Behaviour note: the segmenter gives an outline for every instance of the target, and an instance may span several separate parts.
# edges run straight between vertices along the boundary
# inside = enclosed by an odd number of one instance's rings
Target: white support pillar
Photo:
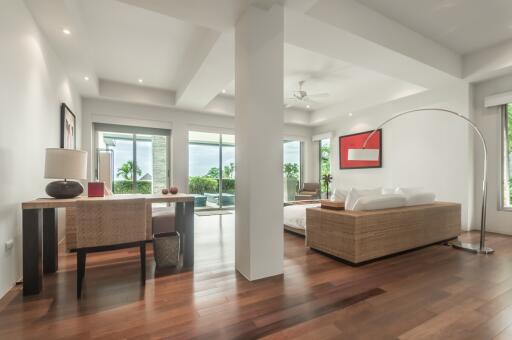
[[[283,7],[274,6],[267,11],[252,6],[243,14],[236,25],[235,40],[235,60],[236,104],[235,126],[236,136],[236,237],[236,269],[249,280],[255,280],[283,273],[283,183],[282,166],[284,111],[283,106],[284,22]]]

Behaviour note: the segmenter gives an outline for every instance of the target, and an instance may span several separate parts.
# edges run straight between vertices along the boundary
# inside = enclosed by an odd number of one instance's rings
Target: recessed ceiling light
[[[89,81],[89,77],[88,76],[84,76],[84,79],[85,81]]]
[[[71,31],[69,29],[65,28],[63,28],[62,31],[65,35],[70,35],[71,33]]]
[[[310,107],[309,103],[307,106],[306,104],[306,108],[309,109]]]
[[[139,83],[143,83],[143,79],[141,78],[139,78],[138,81]]]
[[[222,92],[224,95],[226,93],[226,89],[222,89],[221,93]]]
[[[351,117],[352,115],[353,117],[353,113],[350,112],[350,113],[347,114]]]

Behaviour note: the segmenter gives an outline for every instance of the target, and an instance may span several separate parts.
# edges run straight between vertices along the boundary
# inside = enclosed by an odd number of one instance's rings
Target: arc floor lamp
[[[483,168],[482,191],[481,221],[480,238],[480,243],[467,243],[459,240],[449,243],[455,248],[461,249],[477,253],[490,254],[494,253],[494,249],[490,248],[485,245],[486,227],[486,213],[487,191],[487,148],[485,140],[482,134],[473,121],[458,113],[447,109],[435,108],[421,108],[407,111],[397,114],[386,120],[370,133],[363,144],[362,149],[353,149],[349,150],[349,159],[366,160],[378,160],[379,154],[379,149],[366,149],[367,143],[376,132],[385,125],[395,119],[405,115],[417,112],[430,111],[441,111],[455,116],[466,121],[473,129],[479,137],[483,147],[484,153],[484,163]]]

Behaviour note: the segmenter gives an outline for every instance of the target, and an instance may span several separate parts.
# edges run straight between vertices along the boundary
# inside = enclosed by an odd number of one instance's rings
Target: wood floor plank
[[[43,294],[23,298],[20,287],[13,288],[0,302],[0,339],[146,339],[151,338],[192,339],[264,338],[269,339],[390,339],[402,338],[455,339],[504,339],[512,336],[512,238],[494,234],[488,234],[488,244],[497,250],[493,256],[480,256],[437,245],[357,267],[352,267],[304,247],[304,237],[285,233],[284,275],[253,282],[248,281],[234,270],[234,215],[196,217],[196,263],[194,269],[171,275],[156,275],[151,247],[148,247],[146,287],[139,284],[139,263],[137,251],[128,249],[105,253],[92,254],[88,258],[83,298],[77,302],[75,294],[76,259],[74,254],[59,253],[60,270],[57,274],[45,276]],[[464,238],[475,238],[479,235],[469,233]]]

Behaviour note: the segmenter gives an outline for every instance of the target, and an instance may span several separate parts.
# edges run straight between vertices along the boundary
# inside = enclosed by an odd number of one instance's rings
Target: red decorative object
[[[339,137],[339,163],[340,169],[350,169],[373,168],[382,168],[382,131],[380,128],[367,142],[366,149],[379,149],[379,159],[375,161],[373,160],[348,160],[348,149],[362,149],[366,139],[374,130]]]
[[[173,195],[178,193],[178,188],[174,186],[172,187],[170,187],[169,190],[170,193],[173,194]]]
[[[88,185],[88,197],[104,197],[105,193],[105,186],[104,182],[89,182]]]
[[[170,192],[169,191],[167,188],[163,188],[162,190],[162,194],[166,195]]]

